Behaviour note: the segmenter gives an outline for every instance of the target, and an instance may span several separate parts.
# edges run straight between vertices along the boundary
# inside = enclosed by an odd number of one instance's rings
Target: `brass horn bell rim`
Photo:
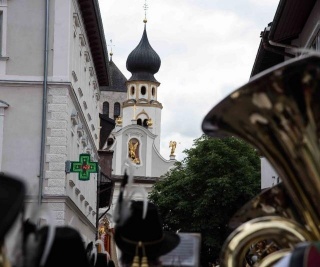
[[[271,238],[280,243],[284,236],[288,242],[281,243],[281,247],[292,249],[298,242],[320,240],[320,206],[318,201],[320,193],[320,101],[320,54],[310,54],[306,56],[294,58],[265,71],[251,79],[248,83],[236,90],[211,109],[204,119],[201,126],[204,133],[213,137],[220,137],[233,135],[243,139],[258,149],[262,155],[266,157],[280,177],[291,202],[292,209],[297,211],[297,221],[277,216],[268,216],[260,217],[244,223],[234,230],[223,245],[221,256],[221,267],[238,267],[245,257],[248,246],[259,240]],[[294,233],[289,229],[294,227]],[[264,264],[268,264],[266,259]]]
[[[218,137],[225,135],[236,135],[256,147],[268,160],[281,178],[296,209],[313,236],[313,240],[320,240],[320,206],[317,201],[320,193],[320,150],[319,145],[320,125],[320,105],[316,99],[320,99],[320,57],[317,53],[287,61],[258,75],[249,82],[232,93],[208,112],[203,121],[202,126],[204,133],[210,136]]]
[[[273,240],[278,246],[286,248],[292,248],[294,244],[306,241],[311,239],[310,233],[299,224],[292,220],[276,216],[264,216],[266,217],[255,218],[241,225],[229,235],[222,248],[221,253],[221,267],[239,267],[239,262],[244,259],[250,245],[265,239]]]

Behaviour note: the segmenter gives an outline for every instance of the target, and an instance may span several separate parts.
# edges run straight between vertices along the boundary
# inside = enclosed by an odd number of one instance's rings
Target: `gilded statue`
[[[171,147],[171,151],[170,156],[173,156],[176,148],[177,143],[175,142],[177,141],[170,141],[169,146],[170,149]]]
[[[119,115],[116,119],[116,123],[117,125],[121,125],[122,123],[122,117],[120,116]]]
[[[134,143],[131,139],[129,142],[129,156],[132,161],[137,164],[141,162],[140,161],[136,154],[136,150],[139,143],[137,142]]]
[[[150,117],[147,121],[147,126],[151,127],[153,124],[153,122],[151,118]]]

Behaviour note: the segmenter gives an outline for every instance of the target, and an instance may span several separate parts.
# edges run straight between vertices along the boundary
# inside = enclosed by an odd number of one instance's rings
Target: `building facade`
[[[66,172],[66,161],[79,161],[79,155],[84,153],[89,154],[92,161],[98,161],[100,126],[99,114],[103,108],[100,102],[100,87],[109,86],[108,57],[99,8],[98,0],[14,1],[1,0],[0,5],[1,28],[0,35],[0,171],[18,177],[26,182],[28,189],[26,201],[26,218],[39,204],[50,213],[54,224],[71,226],[79,230],[85,242],[94,241],[96,234],[97,212],[97,174],[92,174],[89,181],[79,181],[77,173]],[[51,223],[44,218],[43,223]]]
[[[252,77],[267,69],[285,61],[289,59],[297,57],[302,54],[308,53],[320,50],[320,25],[319,21],[320,13],[320,1],[316,0],[311,0],[301,1],[297,0],[289,1],[281,0],[278,6],[273,20],[261,33],[261,40],[251,74]],[[265,157],[261,157],[261,172],[262,176],[261,185],[261,189],[263,189],[274,186],[281,181],[281,179]]]

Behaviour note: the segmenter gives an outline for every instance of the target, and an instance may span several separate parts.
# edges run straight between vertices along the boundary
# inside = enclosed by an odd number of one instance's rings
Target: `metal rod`
[[[100,185],[101,173],[101,169],[99,165],[98,169],[97,180],[97,192],[96,209],[96,241],[98,238],[99,220],[99,206],[100,202],[99,204],[100,192]]]

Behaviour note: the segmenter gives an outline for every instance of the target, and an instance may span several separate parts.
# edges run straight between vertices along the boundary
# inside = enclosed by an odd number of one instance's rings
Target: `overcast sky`
[[[260,33],[273,19],[280,0],[147,0],[147,33],[150,44],[161,58],[161,68],[154,76],[161,84],[158,91],[158,100],[163,104],[162,115],[161,146],[160,153],[165,159],[169,159],[170,150],[169,145],[170,140],[177,141],[176,160],[182,160],[184,156],[183,150],[191,148],[194,140],[202,135],[201,124],[204,117],[209,111],[213,107],[233,91],[248,81],[257,52],[260,41]],[[137,46],[142,36],[144,24],[144,8],[145,0],[99,0],[100,7],[107,45],[112,38],[113,61],[127,78],[131,78],[131,73],[126,70],[126,60],[131,51]],[[108,46],[109,53],[112,47]]]

